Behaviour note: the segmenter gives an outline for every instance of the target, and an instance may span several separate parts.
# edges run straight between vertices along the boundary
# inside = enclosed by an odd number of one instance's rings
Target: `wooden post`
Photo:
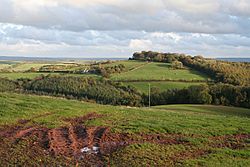
[[[148,94],[149,98],[149,104],[148,105],[150,109],[151,103],[151,96],[150,98],[151,94],[151,90],[150,83],[149,84]]]

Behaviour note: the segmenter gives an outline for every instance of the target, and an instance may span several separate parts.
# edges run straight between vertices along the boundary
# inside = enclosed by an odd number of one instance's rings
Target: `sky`
[[[194,55],[203,55],[206,57],[243,57],[250,58],[250,0],[0,0],[0,56],[66,57],[89,58],[114,57],[118,58],[125,57],[130,57],[135,51],[149,50],[163,52],[172,52],[189,54]]]

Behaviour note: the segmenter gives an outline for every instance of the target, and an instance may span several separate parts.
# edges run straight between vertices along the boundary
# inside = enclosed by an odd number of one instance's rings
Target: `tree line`
[[[32,68],[26,72],[51,72],[68,73],[79,74],[88,73],[97,74],[102,76],[106,78],[109,78],[111,74],[124,72],[126,69],[124,65],[123,64],[113,65],[115,66],[108,65],[114,63],[111,61],[105,61],[103,62],[93,63],[89,65],[74,64],[66,65],[47,65],[43,66],[37,71],[33,68]]]
[[[162,92],[157,89],[152,89],[151,94],[151,104],[154,105],[177,104],[212,104],[217,105],[234,106],[241,107],[250,108],[250,87],[244,86],[234,86],[234,85],[219,83],[221,84],[206,85],[208,84],[197,85],[191,86],[187,88],[181,89],[175,89],[167,90]],[[148,96],[144,94],[144,104],[148,104]]]
[[[126,69],[124,65],[122,64],[118,64],[120,65],[110,66],[102,66],[100,65],[96,67],[94,67],[94,70],[96,74],[99,74],[106,78],[109,78],[111,74],[124,72]]]
[[[148,52],[144,51],[143,51],[139,53],[138,52],[134,53],[132,59],[136,60],[147,61],[153,61],[160,62],[173,63],[177,64],[177,61],[181,62],[184,66],[190,67],[198,71],[205,73],[211,77],[217,82],[227,83],[229,84],[241,86],[250,86],[250,63],[232,62],[221,61],[213,59],[207,59],[201,56],[195,56],[193,57],[188,55],[175,53],[161,53],[149,51]]]
[[[141,106],[142,102],[142,98],[139,92],[134,88],[130,86],[125,86],[120,83],[113,82],[109,80],[103,79],[98,79],[90,77],[84,77],[62,76],[53,76],[47,75],[49,76],[41,76],[34,79],[19,79],[15,81],[14,80],[10,80],[3,78],[0,79],[0,84],[1,88],[0,91],[18,91],[24,93],[32,93],[40,95],[45,95],[62,96],[67,98],[71,98],[83,100],[87,100],[94,101],[101,104],[121,105],[136,106]]]
[[[19,86],[17,82],[12,80],[10,80],[6,78],[0,78],[0,92],[9,91],[16,91],[14,90],[18,89]]]
[[[102,104],[120,105],[137,106],[148,106],[148,95],[139,93],[134,87],[129,86],[125,86],[120,82],[113,82],[109,80],[83,77],[61,76],[42,76],[34,79],[19,79],[15,81],[2,78],[0,78],[0,91],[16,91],[24,93],[32,93],[42,95],[62,96],[68,98],[92,101]],[[250,87],[246,86],[237,86],[220,83],[218,84],[206,85],[208,84],[190,86],[190,87],[182,89],[175,89],[167,90],[162,92],[158,89],[154,88],[151,91],[151,105],[178,104],[209,104],[234,106],[250,108]]]

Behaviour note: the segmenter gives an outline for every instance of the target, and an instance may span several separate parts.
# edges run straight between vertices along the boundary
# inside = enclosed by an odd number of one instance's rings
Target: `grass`
[[[30,62],[32,63],[27,62],[24,62],[16,64],[11,67],[11,70],[18,72],[23,72],[29,70],[31,68],[39,69],[41,67],[45,65],[49,65],[48,64],[40,63],[34,63]]]
[[[102,117],[86,121],[84,123],[86,127],[99,126],[109,127],[112,133],[128,133],[139,138],[141,134],[158,134],[174,136],[180,136],[175,140],[187,142],[178,144],[162,144],[150,142],[135,143],[122,148],[102,158],[112,166],[221,166],[250,166],[250,139],[241,140],[233,137],[236,135],[250,134],[250,109],[232,107],[205,105],[170,105],[156,106],[149,108],[134,108],[123,106],[111,106],[53,97],[7,93],[0,93],[0,129],[4,126],[16,125],[20,119],[31,120],[27,126],[42,126],[52,128],[66,126],[70,123],[64,119],[79,117],[93,112],[105,115]],[[111,75],[112,80],[189,80],[206,80],[208,77],[194,70],[187,69],[183,70],[172,70],[169,64],[165,63],[150,63],[135,61],[118,61],[108,65],[124,64],[128,72]],[[28,140],[22,140],[15,143],[2,143],[3,140],[0,135],[0,164],[11,164],[14,166],[28,163],[31,166],[41,166],[40,162],[42,161],[53,166],[65,166],[63,157],[54,157],[48,156],[42,157],[36,153],[44,150],[35,151],[29,144]],[[183,82],[154,82],[150,81],[152,89],[155,87],[161,90],[177,88],[183,88],[195,84],[201,84],[196,82],[189,83]],[[11,73],[0,73],[0,77],[6,77],[11,79],[24,78],[34,78],[42,74],[40,73],[30,73],[15,72]],[[148,82],[127,82],[126,84],[134,86],[142,92],[147,93],[148,87]],[[30,67],[31,64],[23,65],[19,64],[16,69],[22,71]],[[87,76],[100,77],[100,76],[89,74],[62,74],[73,76]],[[214,140],[213,137],[224,137],[231,136],[228,140]],[[215,146],[213,142],[218,142],[223,147]],[[242,146],[235,149],[233,145],[238,145]],[[63,75],[54,72],[52,75]],[[72,160],[72,166],[76,166]]]
[[[191,112],[199,114],[214,114],[219,115],[217,114],[224,115],[232,115],[237,116],[250,117],[250,111],[249,109],[239,108],[235,108],[224,106],[205,105],[195,105],[187,104],[183,104],[181,105],[168,105],[154,106],[153,108],[159,109],[163,109],[168,110],[180,112]]]
[[[120,74],[116,74],[112,75],[111,79],[116,80],[204,80],[204,81],[209,78],[205,75],[197,71],[191,69],[187,69],[175,70],[171,69],[171,65],[168,63],[159,63],[154,62],[143,65],[139,68],[136,69],[131,71],[122,73]]]
[[[0,62],[0,70],[3,69],[5,69],[11,67],[11,65],[9,64],[1,64]]]
[[[28,73],[16,72],[13,72],[9,73],[0,73],[0,78],[6,78],[15,80],[21,78],[27,78],[32,79],[37,77],[41,75],[45,75],[45,76],[50,74],[53,75],[57,75],[70,76],[87,77],[100,77],[100,76],[93,74],[73,74],[57,73],[31,73],[33,72]]]
[[[28,73],[16,72],[13,72],[9,73],[0,73],[0,77],[3,78],[13,79],[13,80],[21,78],[27,78],[32,79],[37,77],[43,74],[46,75],[48,75],[48,73]]]
[[[198,85],[202,83],[189,82],[191,83],[185,82],[170,82],[166,81],[166,82],[124,82],[125,85],[129,85],[133,86],[142,93],[146,93],[147,95],[149,87],[149,83],[150,83],[151,89],[151,90],[155,88],[160,90],[161,91],[167,90],[170,89],[179,89],[186,88],[192,85]]]
[[[210,135],[215,135],[219,133],[224,134],[233,134],[238,132],[240,126],[244,133],[250,133],[250,128],[248,123],[250,115],[250,110],[248,109],[231,107],[198,105],[179,105],[159,106],[148,109],[149,108],[131,108],[115,106],[103,105],[72,100],[61,99],[50,97],[43,97],[31,95],[12,94],[2,93],[0,95],[0,115],[1,113],[0,122],[1,125],[8,124],[12,124],[16,122],[20,119],[28,119],[46,113],[53,113],[53,114],[41,119],[34,119],[39,123],[49,126],[53,125],[56,126],[60,126],[65,123],[62,118],[69,117],[74,117],[83,115],[89,112],[95,112],[108,115],[105,119],[99,119],[91,121],[91,123],[99,125],[104,124],[113,128],[114,131],[127,131],[132,133],[142,131],[146,132],[169,133],[192,133]],[[208,125],[203,127],[204,124]]]
[[[16,64],[19,62],[17,61],[10,61],[0,60],[0,64],[10,64],[8,65]]]
[[[127,71],[132,70],[135,68],[139,67],[145,64],[147,64],[146,62],[133,60],[128,60],[130,61],[126,60],[122,60],[120,61],[116,61],[110,64],[106,64],[105,66],[113,66],[117,65],[122,64],[124,65]]]
[[[250,166],[250,150],[248,146],[241,149],[232,149],[227,147],[217,148],[211,145],[214,141],[210,138],[217,136],[241,134],[250,134],[250,110],[242,108],[204,105],[176,105],[158,106],[150,108],[130,108],[123,106],[117,106],[101,105],[97,104],[51,97],[18,94],[10,93],[0,93],[0,125],[7,125],[16,124],[19,119],[31,119],[33,124],[45,126],[51,128],[66,125],[65,118],[71,118],[81,116],[91,112],[95,112],[106,116],[85,122],[85,126],[105,126],[110,127],[112,132],[126,132],[134,135],[139,133],[154,134],[177,134],[183,136],[181,140],[190,142],[187,144],[161,145],[154,143],[149,143],[133,144],[119,150],[104,158],[110,162],[111,166],[178,166],[226,166],[229,162],[234,166]],[[16,153],[13,149],[12,158],[23,156],[23,161],[27,161],[27,157],[22,152],[22,144],[20,150],[17,143],[16,147],[19,153]],[[209,153],[199,156],[194,156],[198,150],[204,150]],[[35,160],[29,159],[29,163],[37,162],[37,156]],[[249,140],[242,143],[249,146]],[[181,158],[184,151],[187,158]],[[56,160],[50,159],[48,163]],[[0,162],[2,160],[0,155]]]

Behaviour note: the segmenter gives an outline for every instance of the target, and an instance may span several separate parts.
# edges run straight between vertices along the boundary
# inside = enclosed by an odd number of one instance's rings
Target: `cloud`
[[[136,39],[132,39],[129,44],[129,47],[135,50],[147,50],[151,48],[153,44],[151,40],[146,40]]]
[[[211,57],[232,56],[238,56],[249,57],[250,29],[250,2],[246,0],[172,0],[134,0],[56,0],[0,0],[0,55],[20,55],[77,56],[104,56],[111,57],[120,56],[129,57],[134,51],[147,50],[153,50],[167,52],[180,52],[192,54],[203,54]]]
[[[248,17],[249,19],[250,15],[250,4],[249,0],[242,0],[234,1],[230,0],[232,1],[230,7],[229,5],[229,9],[228,9],[230,14],[236,16],[241,16]]]
[[[48,29],[55,29],[73,31],[96,30],[128,30],[154,32],[152,31],[173,32],[210,33],[250,33],[250,22],[248,18],[249,16],[249,9],[250,3],[245,0],[227,0],[205,0],[201,1],[197,0],[181,0],[177,1],[173,0],[144,0],[143,2],[136,0],[109,0],[105,1],[97,0],[92,1],[82,0],[24,0],[1,0],[0,5],[5,7],[1,10],[0,22],[1,22],[25,25]],[[248,23],[243,26],[241,24],[242,21]],[[235,15],[237,19],[230,17]]]
[[[65,31],[52,29],[47,30],[35,28],[36,27],[8,24],[1,23],[0,26],[0,55],[13,55],[32,56],[36,55],[41,56],[45,56],[82,57],[94,56],[97,57],[127,57],[131,56],[133,52],[144,50],[152,50],[164,52],[178,52],[196,55],[200,54],[211,57],[218,57],[225,56],[230,57],[235,56],[248,57],[250,48],[249,44],[250,42],[250,37],[237,34],[213,34],[191,33],[183,33],[169,32],[171,33],[159,32],[131,31],[132,30],[118,31],[98,31],[92,30],[80,32]]]

